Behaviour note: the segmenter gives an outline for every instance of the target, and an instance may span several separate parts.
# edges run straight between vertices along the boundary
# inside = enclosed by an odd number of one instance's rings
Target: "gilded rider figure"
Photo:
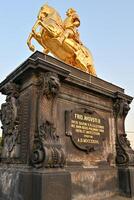
[[[65,35],[67,31],[68,32],[69,36],[67,36],[73,39],[80,44],[82,44],[80,40],[78,30],[77,32],[77,27],[81,26],[80,25],[80,19],[76,12],[73,8],[69,8],[71,9],[68,9],[66,13],[67,17],[64,21],[64,25],[65,33]]]
[[[82,44],[80,40],[79,34],[77,30],[77,27],[81,26],[80,25],[80,21],[79,17],[76,12],[73,8],[69,8],[66,13],[67,16],[63,23],[64,32],[63,33],[58,39],[61,45],[62,45],[63,41],[67,38],[71,38],[72,39],[76,42],[80,44]]]

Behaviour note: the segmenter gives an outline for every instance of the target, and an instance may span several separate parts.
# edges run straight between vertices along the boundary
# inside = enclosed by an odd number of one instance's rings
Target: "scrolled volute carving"
[[[131,147],[129,140],[127,139],[127,135],[125,134],[120,134],[117,136],[116,149],[117,153],[116,160],[117,165],[124,165],[122,166],[134,165],[134,152]]]
[[[43,166],[43,162],[45,158],[45,154],[42,141],[41,140],[41,139],[36,138],[34,141],[34,146],[35,146],[31,156],[31,163],[34,167],[39,168]]]
[[[47,121],[46,122],[39,126],[39,135],[35,138],[34,143],[34,148],[33,152],[31,156],[31,163],[35,168],[48,167],[52,168],[55,167],[63,167],[65,163],[65,155],[59,140],[59,136],[56,134],[56,130],[53,125],[53,124]]]
[[[121,98],[117,97],[115,102],[114,105],[113,110],[114,108],[114,112],[116,127],[116,151],[117,153],[116,158],[116,162],[118,166],[125,166],[134,165],[134,152],[131,147],[129,140],[127,138],[127,134],[125,132],[125,119],[127,114],[130,109],[129,104],[129,102],[124,99],[120,97]]]

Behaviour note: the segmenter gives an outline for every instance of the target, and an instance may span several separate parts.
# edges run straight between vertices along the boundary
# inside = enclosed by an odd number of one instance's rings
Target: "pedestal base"
[[[127,168],[120,168],[118,169],[119,183],[119,190],[121,195],[129,197],[134,197],[134,167],[129,167]]]
[[[115,168],[108,168],[104,167],[103,169],[96,168],[86,169],[80,169],[78,170],[74,169],[70,170],[72,183],[72,200],[106,200],[112,196],[118,193],[117,180],[117,169]]]
[[[71,200],[71,182],[70,175],[68,172],[62,171],[55,171],[47,172],[41,171],[31,172],[27,170],[24,171],[16,169],[11,169],[13,168],[7,169],[0,169],[0,199],[3,200],[64,200]]]

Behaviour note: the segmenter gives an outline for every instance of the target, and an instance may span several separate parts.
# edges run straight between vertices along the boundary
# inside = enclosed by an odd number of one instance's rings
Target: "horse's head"
[[[40,10],[38,15],[38,19],[42,21],[47,17],[48,17],[48,15],[53,13],[54,11],[54,9],[47,4],[43,5],[45,6],[42,6]]]
[[[52,19],[58,23],[58,24],[62,26],[63,24],[62,20],[58,12],[52,7],[47,4],[43,5],[45,6],[42,6],[39,12],[38,17],[39,20],[43,21],[47,18],[48,19]]]

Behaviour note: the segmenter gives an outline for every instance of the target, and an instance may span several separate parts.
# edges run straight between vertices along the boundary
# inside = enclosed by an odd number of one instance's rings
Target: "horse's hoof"
[[[30,50],[34,52],[35,51],[35,47],[32,45],[31,47],[30,45]]]

